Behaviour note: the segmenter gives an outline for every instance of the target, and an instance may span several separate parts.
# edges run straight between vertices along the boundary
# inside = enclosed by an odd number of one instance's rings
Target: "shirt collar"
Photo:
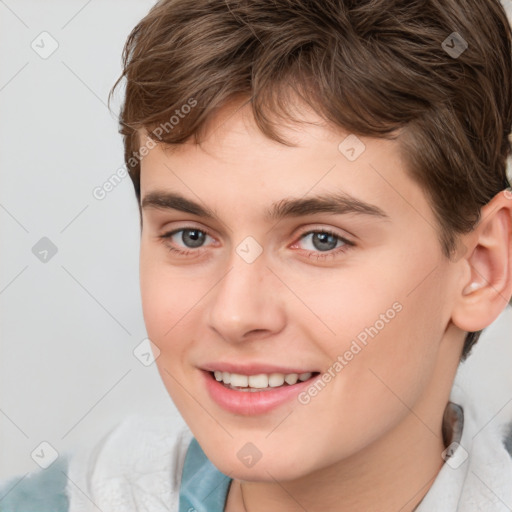
[[[180,488],[179,501],[179,512],[223,512],[230,484],[232,479],[220,472],[209,460],[198,443],[195,438],[193,438],[187,451],[184,463]]]

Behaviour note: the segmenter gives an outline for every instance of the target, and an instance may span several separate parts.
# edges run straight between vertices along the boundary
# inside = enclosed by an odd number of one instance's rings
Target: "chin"
[[[288,481],[297,479],[302,477],[314,469],[306,467],[302,463],[301,458],[295,459],[284,453],[278,453],[274,450],[270,453],[266,455],[264,451],[272,449],[269,447],[262,450],[261,458],[249,467],[243,461],[243,456],[237,442],[231,442],[219,447],[219,445],[209,446],[208,441],[205,445],[198,439],[207,457],[219,471],[231,478],[247,481],[258,482]]]

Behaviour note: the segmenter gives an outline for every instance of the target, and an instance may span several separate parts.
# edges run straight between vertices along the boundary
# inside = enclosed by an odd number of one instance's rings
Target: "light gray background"
[[[123,164],[122,147],[115,116],[106,109],[107,94],[119,74],[121,50],[129,31],[154,3],[150,0],[82,0],[78,1],[0,0],[0,316],[0,479],[39,468],[29,454],[45,440],[60,452],[94,441],[129,413],[170,414],[170,427],[183,424],[161,382],[154,364],[146,367],[132,353],[146,336],[141,309],[138,276],[139,228],[138,211],[131,181],[127,177],[101,201],[93,198],[92,190],[109,179]],[[510,306],[498,321],[488,329],[468,363],[462,367],[459,379],[477,395],[483,395],[498,416],[512,417],[512,377],[509,364],[512,359],[512,315]],[[60,46],[45,60],[30,47],[33,41],[42,46],[40,33],[47,31]],[[57,247],[57,253],[44,264],[31,250],[45,236]],[[45,39],[40,51],[50,49],[51,39]],[[114,114],[118,112],[119,95],[113,105]]]

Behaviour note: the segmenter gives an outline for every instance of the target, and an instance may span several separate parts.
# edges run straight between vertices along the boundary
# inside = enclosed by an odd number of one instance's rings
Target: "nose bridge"
[[[229,263],[229,270],[215,287],[215,292],[211,294],[208,317],[209,327],[213,329],[225,339],[229,341],[242,341],[251,333],[256,330],[261,335],[277,332],[283,328],[285,319],[283,308],[276,289],[278,281],[268,269],[266,260],[262,254],[254,257],[254,248],[250,248],[250,240],[247,245],[242,242],[233,253]]]

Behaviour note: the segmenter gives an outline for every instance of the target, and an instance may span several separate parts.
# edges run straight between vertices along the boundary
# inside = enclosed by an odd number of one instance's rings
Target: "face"
[[[411,415],[409,407],[420,411],[430,395],[446,328],[450,321],[449,288],[454,282],[449,261],[443,257],[432,210],[421,189],[407,176],[397,141],[366,138],[355,139],[308,113],[308,119],[318,123],[283,127],[281,133],[297,145],[291,148],[270,140],[258,131],[247,106],[234,113],[223,109],[208,127],[206,140],[200,146],[188,143],[173,149],[155,146],[142,161],[141,188],[143,219],[140,260],[140,278],[143,310],[148,336],[161,352],[156,363],[170,396],[210,460],[225,474],[252,481],[298,478],[354,456],[390,434]]]

